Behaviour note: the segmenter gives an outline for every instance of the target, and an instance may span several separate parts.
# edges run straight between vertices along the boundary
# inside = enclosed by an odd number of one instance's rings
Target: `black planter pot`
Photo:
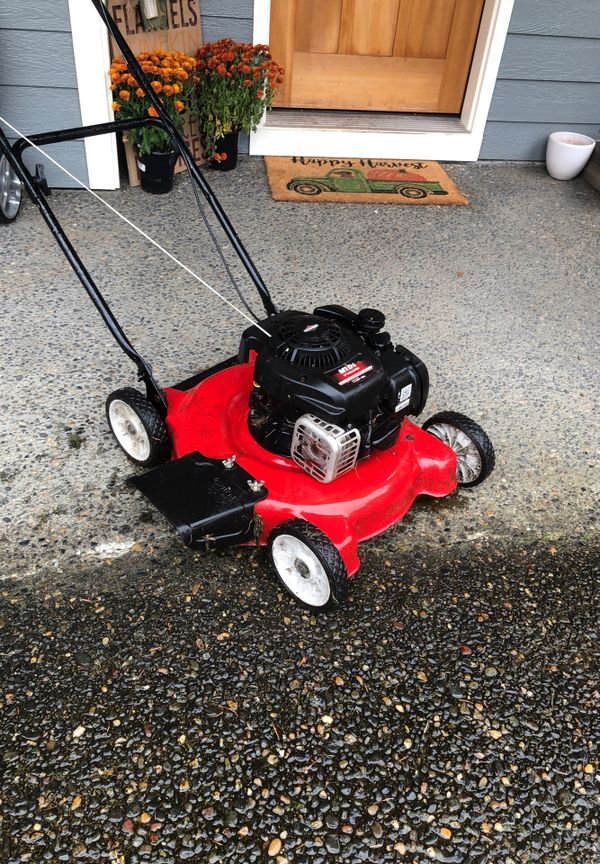
[[[226,159],[217,161],[214,157],[211,161],[211,166],[215,169],[221,171],[227,171],[232,170],[237,166],[239,134],[239,130],[235,130],[227,133],[216,141],[215,148],[215,154],[226,154]]]
[[[173,188],[174,170],[178,155],[172,151],[147,154],[137,158],[141,187],[147,192],[154,194],[161,194],[168,193]]]

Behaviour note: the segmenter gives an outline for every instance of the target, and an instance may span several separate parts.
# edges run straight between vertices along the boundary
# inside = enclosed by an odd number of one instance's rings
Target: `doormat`
[[[350,159],[307,157],[281,157],[265,156],[269,184],[273,199],[279,201],[414,204],[467,205],[468,201],[436,161],[404,160]]]

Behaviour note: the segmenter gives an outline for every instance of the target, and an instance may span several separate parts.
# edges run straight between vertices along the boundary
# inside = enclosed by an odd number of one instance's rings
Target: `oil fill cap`
[[[385,316],[381,311],[371,308],[362,308],[358,314],[358,329],[365,334],[374,334],[381,330],[385,323]]]

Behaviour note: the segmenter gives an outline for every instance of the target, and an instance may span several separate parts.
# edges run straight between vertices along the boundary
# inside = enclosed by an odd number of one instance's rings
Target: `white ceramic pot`
[[[589,159],[595,146],[595,140],[583,134],[566,131],[558,131],[550,134],[547,144],[546,155],[546,165],[548,173],[554,178],[560,180],[569,180],[575,177],[582,171]]]

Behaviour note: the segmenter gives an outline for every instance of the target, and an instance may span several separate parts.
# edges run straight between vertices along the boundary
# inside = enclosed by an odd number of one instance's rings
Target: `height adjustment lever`
[[[48,196],[52,193],[45,176],[45,169],[43,163],[36,163],[36,167],[34,181],[38,189],[43,195]]]

